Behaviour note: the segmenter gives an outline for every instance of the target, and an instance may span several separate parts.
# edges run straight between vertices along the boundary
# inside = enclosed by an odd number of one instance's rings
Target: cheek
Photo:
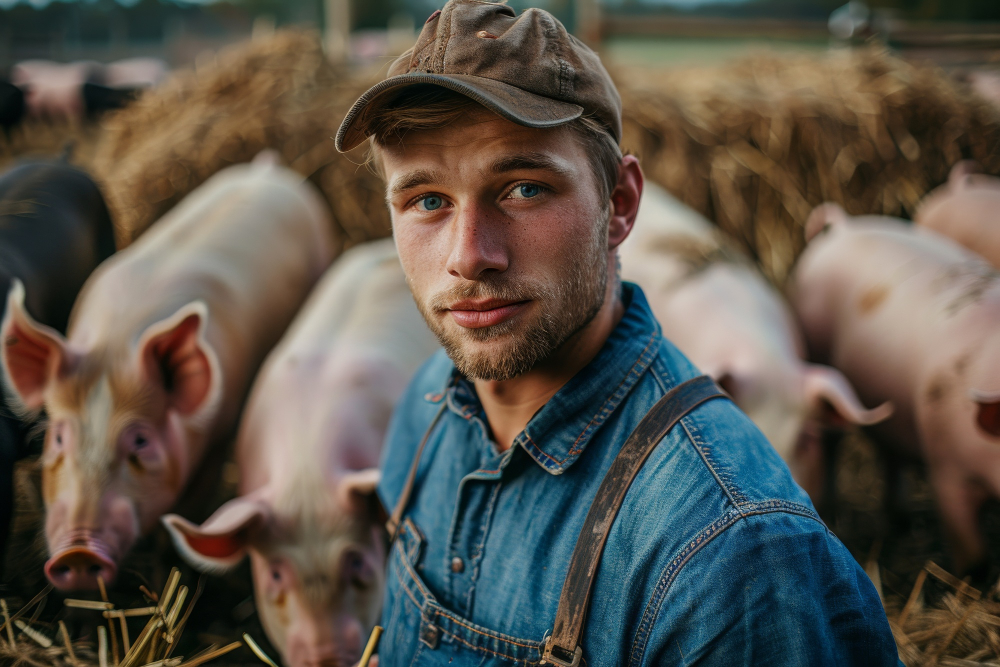
[[[50,506],[55,502],[60,486],[60,480],[62,476],[63,466],[65,458],[64,454],[60,452],[50,457],[46,456],[43,466],[41,479],[43,500],[46,506]]]

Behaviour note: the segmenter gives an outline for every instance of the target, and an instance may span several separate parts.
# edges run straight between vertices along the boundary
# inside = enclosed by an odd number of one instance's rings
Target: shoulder
[[[693,409],[660,442],[634,480],[609,538],[608,549],[627,557],[605,559],[596,584],[595,598],[619,601],[606,606],[595,605],[592,621],[601,625],[603,613],[634,620],[635,631],[619,649],[632,665],[664,664],[678,660],[730,663],[732,655],[745,656],[744,664],[894,664],[895,646],[876,591],[849,552],[821,521],[804,491],[795,483],[783,461],[749,418],[730,401],[716,398]],[[672,387],[698,374],[670,341],[665,341],[626,409],[628,422],[635,422]],[[630,581],[631,595],[620,596],[621,581]]]
[[[795,483],[784,461],[754,423],[732,400],[715,399],[703,403],[687,414],[653,453],[653,457],[685,456],[700,468],[699,481],[707,484],[727,506],[738,506],[749,512],[755,504],[781,501],[794,510],[816,516],[807,494]],[[643,382],[651,396],[639,408],[647,410],[670,389],[700,373],[672,343],[661,338],[660,349]]]
[[[380,463],[381,479],[377,491],[384,507],[391,511],[401,491],[420,442],[444,404],[444,393],[451,376],[454,366],[443,350],[438,350],[418,370],[397,403],[387,430]]]
[[[663,569],[653,595],[647,598],[639,631],[634,635],[630,649],[631,665],[659,665],[680,650],[687,660],[715,664],[730,663],[733,655],[743,656],[741,663],[759,665],[809,664],[843,664],[896,665],[896,647],[877,592],[867,576],[840,541],[817,519],[784,511],[730,517],[730,525],[702,543],[689,555],[683,567]]]

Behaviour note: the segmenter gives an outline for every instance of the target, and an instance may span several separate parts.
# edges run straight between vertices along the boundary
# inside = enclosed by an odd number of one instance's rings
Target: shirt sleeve
[[[697,665],[901,665],[886,616],[874,586],[844,546],[824,525],[811,518],[781,512],[743,517],[700,549],[681,569],[657,606],[655,598],[646,606],[647,617],[652,617],[647,638],[638,634],[633,645],[632,664],[648,666],[670,664]]]

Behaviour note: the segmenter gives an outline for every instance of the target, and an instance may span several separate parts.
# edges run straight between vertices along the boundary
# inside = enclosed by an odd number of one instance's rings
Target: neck
[[[624,309],[619,290],[620,281],[614,277],[616,265],[609,265],[609,278],[603,305],[594,318],[565,342],[548,357],[529,371],[512,379],[501,381],[475,380],[474,384],[499,450],[503,452],[510,448],[515,438],[525,427],[533,415],[567,382],[596,356],[624,314]]]

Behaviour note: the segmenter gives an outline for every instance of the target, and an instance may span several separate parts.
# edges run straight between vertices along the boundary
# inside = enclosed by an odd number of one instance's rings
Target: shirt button
[[[464,562],[462,558],[455,556],[451,561],[451,569],[453,573],[460,573],[464,571]]]

